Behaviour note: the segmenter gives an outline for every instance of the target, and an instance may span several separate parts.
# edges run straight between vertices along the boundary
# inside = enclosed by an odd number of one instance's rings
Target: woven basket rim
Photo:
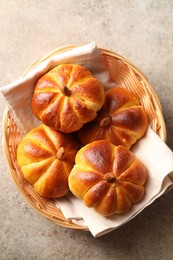
[[[43,210],[40,206],[33,203],[29,196],[22,188],[20,183],[16,177],[16,173],[17,169],[14,161],[12,156],[11,156],[13,152],[10,151],[9,136],[10,125],[8,125],[8,120],[10,120],[10,113],[7,107],[5,108],[3,119],[3,147],[6,160],[8,169],[13,180],[20,192],[26,200],[37,212],[53,222],[61,226],[69,228],[82,230],[84,231],[88,231],[88,226],[81,226],[70,221],[66,220],[61,211],[58,209],[56,209],[60,211],[58,217],[56,217],[52,214],[47,214],[46,210]],[[160,137],[166,143],[166,128],[163,116],[163,111],[159,99],[157,95],[151,86],[143,72],[131,62],[127,59],[113,51],[104,48],[98,47],[102,54],[112,56],[112,57],[120,60],[124,63],[132,68],[134,72],[140,75],[142,79],[142,83],[147,87],[147,91],[152,98],[152,102],[154,102],[154,108],[156,112],[158,122],[160,127],[157,132],[157,126],[154,130]],[[45,55],[40,59],[34,63],[23,73],[22,78],[31,70],[36,67],[39,63],[52,56],[58,53],[78,47],[79,46],[73,45],[67,45],[57,48]]]
[[[147,90],[148,92],[153,98],[154,105],[157,112],[157,116],[161,126],[161,130],[158,135],[159,135],[161,139],[165,142],[167,141],[167,136],[166,127],[163,115],[163,110],[159,99],[156,93],[152,87],[144,73],[132,62],[130,60],[119,54],[114,51],[104,48],[99,46],[98,49],[103,53],[109,55],[111,55],[124,62],[124,64],[125,64],[131,67],[135,73],[140,74],[140,75],[145,86],[147,86]],[[62,52],[76,48],[83,45],[64,45],[49,52],[26,69],[22,76],[23,77],[31,70],[35,68],[38,64],[47,59],[53,56],[58,53],[62,53]]]

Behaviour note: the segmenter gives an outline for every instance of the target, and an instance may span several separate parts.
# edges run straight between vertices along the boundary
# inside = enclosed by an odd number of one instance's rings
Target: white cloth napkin
[[[73,221],[76,215],[81,222],[81,217],[85,222],[82,224],[88,226],[91,232],[94,237],[98,237],[107,233],[119,227],[129,221],[142,211],[146,207],[151,204],[154,200],[161,196],[170,186],[173,186],[173,153],[168,147],[149,127],[146,134],[133,148],[132,152],[143,162],[147,169],[148,173],[148,179],[146,185],[146,193],[142,201],[138,203],[133,205],[131,209],[128,213],[121,215],[115,215],[110,218],[106,218],[95,212],[94,209],[88,208],[85,206],[81,200],[79,200],[72,195],[68,197],[65,197],[63,202],[63,204],[61,200],[56,200],[57,205],[61,208],[63,212],[65,217]],[[73,212],[71,212],[71,208],[73,208]]]
[[[148,171],[148,179],[146,185],[146,193],[144,199],[139,203],[135,204],[129,212],[123,215],[116,215],[110,218],[106,218],[95,212],[94,209],[88,208],[79,200],[72,195],[59,199],[55,200],[55,204],[60,207],[65,217],[80,225],[87,226],[94,237],[97,237],[107,233],[115,229],[124,224],[133,218],[156,199],[163,194],[167,188],[173,186],[173,153],[163,141],[149,128],[146,135],[134,146],[132,150],[145,165]],[[9,110],[10,110],[16,123],[23,134],[40,124],[33,115],[31,107],[31,103],[34,86],[40,76],[58,64],[67,63],[74,63],[83,65],[91,71],[93,75],[101,81],[106,88],[110,88],[112,84],[109,80],[109,75],[105,67],[96,44],[93,41],[92,43],[58,54],[44,61],[31,71],[28,75],[21,79],[0,89],[3,95]]]
[[[42,62],[35,68],[27,74],[27,76],[1,88],[0,89],[5,99],[6,104],[13,115],[13,117],[21,132],[26,133],[34,127],[38,126],[40,123],[33,114],[31,106],[33,92],[34,90],[35,84],[40,77],[45,73],[54,67],[60,64],[66,63],[70,63],[82,65],[91,71],[93,75],[101,81],[105,88],[109,88],[111,86],[111,82],[109,82],[109,75],[105,67],[95,42],[88,43],[89,44],[66,51],[58,54]]]

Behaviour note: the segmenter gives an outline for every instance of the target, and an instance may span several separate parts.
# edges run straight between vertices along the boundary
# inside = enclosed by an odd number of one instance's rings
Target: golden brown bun
[[[82,199],[86,206],[92,207],[101,214],[105,216],[110,216],[114,214],[126,213],[131,207],[132,204],[140,201],[144,195],[144,186],[147,176],[147,172],[145,167],[135,155],[126,148],[122,146],[116,146],[105,140],[99,140],[101,141],[96,141],[89,144],[80,149],[76,155],[75,164],[69,176],[69,188],[74,195],[80,199]]]
[[[144,135],[148,126],[147,116],[144,110],[135,96],[127,89],[118,87],[110,89],[106,92],[105,103],[102,109],[98,112],[98,116],[91,122],[82,127],[78,132],[79,138],[82,144],[86,144],[98,140],[105,139],[111,142],[116,145],[122,145],[128,148]]]
[[[55,198],[64,196],[69,190],[68,183],[68,177],[71,170],[74,164],[75,160],[75,155],[79,148],[78,143],[70,134],[65,134],[56,131],[44,125],[39,126],[30,131],[21,141],[18,147],[17,152],[17,160],[23,174],[26,179],[32,184],[34,189],[42,196],[49,198]]]
[[[58,66],[51,70],[40,78],[37,83],[35,89],[32,101],[32,108],[35,116],[45,124],[55,129],[66,133],[73,132],[81,128],[83,124],[88,122],[92,120],[97,116],[96,112],[101,109],[105,99],[104,89],[100,81],[93,77],[89,71],[82,66],[71,64],[63,64]]]

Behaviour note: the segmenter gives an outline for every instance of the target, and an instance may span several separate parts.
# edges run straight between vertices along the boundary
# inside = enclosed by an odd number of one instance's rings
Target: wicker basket
[[[164,120],[162,113],[162,109],[158,98],[146,78],[140,70],[133,64],[123,57],[109,50],[104,49],[100,47],[101,54],[104,62],[110,74],[111,80],[117,84],[123,87],[127,88],[131,91],[137,96],[146,112],[148,117],[149,123],[151,127],[160,137],[164,141],[166,141],[166,130]],[[34,191],[32,187],[24,178],[17,164],[16,157],[16,152],[18,144],[21,138],[21,135],[15,123],[8,110],[6,108],[4,115],[3,125],[4,129],[4,143],[3,141],[5,155],[7,160],[7,164],[11,175],[18,188],[24,197],[32,207],[45,217],[57,224],[65,227],[83,230],[88,230],[88,227],[81,226],[66,220],[61,211],[61,210],[56,207],[54,201],[50,199],[46,199],[41,197]],[[62,52],[75,48],[77,46],[66,46],[56,49],[48,54],[28,68],[23,75],[24,76],[31,70],[36,67],[39,63],[56,54]]]

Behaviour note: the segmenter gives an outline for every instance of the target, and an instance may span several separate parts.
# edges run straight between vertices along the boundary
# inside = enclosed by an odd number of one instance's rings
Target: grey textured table
[[[14,0],[0,0],[0,39],[0,86],[4,85],[18,79],[27,67],[48,52],[55,48],[68,44],[88,43],[94,40],[99,46],[113,50],[126,57],[139,67],[144,73],[153,87],[161,102],[167,129],[167,144],[173,151],[173,108],[172,104],[173,90],[173,0],[150,0],[146,1],[140,0],[94,0],[90,1],[46,0],[30,1]],[[138,216],[117,230],[97,239],[93,238],[89,232],[73,230],[57,226],[34,211],[26,202],[15,186],[8,172],[1,144],[0,153],[1,157],[0,170],[0,259],[91,259],[173,259],[173,191],[164,195],[147,208]],[[5,106],[2,96],[0,95],[0,122],[2,126],[2,119]],[[0,135],[2,139],[2,129]]]

